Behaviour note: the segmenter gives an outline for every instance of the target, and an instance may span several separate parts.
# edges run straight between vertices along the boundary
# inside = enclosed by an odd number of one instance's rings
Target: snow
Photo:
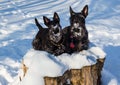
[[[15,78],[19,79],[20,76],[22,80],[20,83],[20,80],[14,81],[13,81],[12,85],[44,85],[44,77],[47,76],[53,77],[62,76],[62,74],[66,71],[70,69],[79,69],[85,66],[89,66],[95,64],[96,64],[96,59],[105,58],[106,54],[98,47],[92,47],[87,50],[81,51],[82,52],[72,54],[72,55],[65,53],[59,56],[55,56],[46,52],[42,51],[37,51],[33,49],[29,50],[25,55],[23,58],[24,62],[24,63],[28,69],[27,73],[26,74],[24,78],[23,75],[24,75],[22,69],[19,70],[19,73],[17,77]],[[98,54],[100,51],[100,55]]]
[[[19,83],[19,79],[17,78],[20,73],[22,59],[27,58],[29,57],[25,57],[31,50],[32,46],[31,45],[32,40],[36,34],[38,30],[34,23],[34,18],[37,17],[42,26],[44,26],[42,18],[43,15],[52,18],[55,11],[59,14],[61,22],[62,27],[64,28],[64,27],[69,25],[69,6],[70,6],[77,12],[78,12],[82,9],[84,5],[88,4],[89,8],[89,13],[87,18],[86,19],[86,26],[88,30],[89,34],[89,38],[92,44],[93,48],[89,49],[90,50],[86,52],[82,52],[88,55],[90,51],[92,55],[97,57],[93,58],[95,57],[80,57],[79,59],[78,55],[81,56],[85,56],[80,53],[71,55],[65,54],[64,54],[60,56],[58,56],[56,60],[53,55],[46,57],[47,53],[42,54],[45,58],[42,59],[49,59],[51,63],[53,58],[54,62],[53,63],[55,66],[57,70],[57,67],[62,69],[75,67],[75,68],[82,67],[82,66],[77,65],[81,62],[74,63],[72,59],[76,61],[76,60],[83,59],[88,59],[89,62],[93,63],[95,59],[99,57],[103,58],[105,54],[101,55],[104,51],[106,54],[106,58],[103,71],[102,70],[102,75],[103,85],[120,85],[120,61],[119,56],[120,58],[120,51],[119,53],[120,47],[120,21],[119,23],[120,17],[120,1],[118,0],[109,0],[111,1],[103,0],[56,0],[5,0],[0,0],[0,85],[10,85],[11,83],[15,83],[12,85],[17,85],[17,80]],[[23,61],[28,65],[32,65],[27,62],[29,61]],[[88,64],[88,62],[84,60],[84,64]],[[61,59],[61,63],[56,63]],[[69,62],[73,63],[69,65],[68,64]],[[61,58],[65,55],[65,58]],[[66,62],[65,59],[69,59]],[[76,55],[74,58],[72,56]],[[35,53],[30,52],[33,54]],[[98,50],[93,50],[96,49]],[[99,50],[102,49],[101,51]],[[29,59],[24,59],[27,60]],[[36,68],[38,67],[33,67]],[[65,68],[64,67],[65,64]]]
[[[65,67],[54,58],[55,57],[51,55],[46,52],[34,51],[36,50],[31,49],[24,57],[24,64],[28,67],[28,71],[25,77],[26,78],[23,78],[22,82],[19,83],[22,85],[44,85],[44,82],[43,77],[46,76],[50,76],[52,77],[57,76],[63,74],[62,72],[65,70]]]
[[[64,54],[63,54],[59,56],[58,57],[62,63],[68,66],[70,70],[71,68],[75,69],[79,69],[85,66],[87,66],[92,65],[96,63],[96,59],[100,59],[101,57],[101,59],[105,58],[106,54],[98,47],[92,47],[87,50],[88,51],[83,50],[82,52],[78,53],[73,53],[72,55],[66,54],[68,53]],[[99,53],[100,51],[100,55]]]

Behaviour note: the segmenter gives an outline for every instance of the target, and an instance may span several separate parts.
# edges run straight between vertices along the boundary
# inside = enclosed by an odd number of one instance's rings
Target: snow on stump
[[[71,69],[66,71],[62,76],[56,77],[44,77],[45,83],[45,85],[101,85],[101,73],[105,58],[103,59],[97,59],[97,63],[95,65],[87,66],[84,67],[80,69]]]
[[[47,77],[49,76],[44,77],[45,85],[101,85],[101,73],[104,63],[105,57],[99,57],[102,55],[99,54],[98,58],[96,58],[96,63],[92,65],[82,67],[81,69],[73,69],[74,67],[71,69],[66,71],[62,76],[54,77]],[[100,49],[98,47],[96,48],[89,49],[93,54],[93,51],[97,50],[96,55],[98,51],[98,53],[100,52],[101,53],[102,53]],[[104,52],[103,55],[105,56]]]
[[[93,46],[86,50],[82,51],[78,53],[74,53],[70,55],[70,54],[65,53],[57,57],[46,52],[42,51],[37,51],[33,49],[29,50],[23,58],[24,62],[24,64],[23,66],[27,67],[27,70],[25,74],[24,74],[23,69],[20,69],[18,76],[13,84],[14,85],[101,85],[101,73],[105,58],[106,54],[98,47]],[[20,82],[19,77],[21,77],[21,79],[21,81]],[[22,72],[23,74],[21,74]],[[24,76],[22,77],[20,76]]]

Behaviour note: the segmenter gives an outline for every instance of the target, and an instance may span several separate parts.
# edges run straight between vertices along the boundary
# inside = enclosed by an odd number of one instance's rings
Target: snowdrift
[[[89,50],[84,50],[78,53],[74,53],[70,55],[66,53],[63,54],[59,56],[55,56],[46,52],[42,51],[37,51],[33,49],[29,50],[25,55],[23,58],[24,62],[24,63],[28,69],[26,74],[24,78],[23,76],[24,75],[23,72],[22,68],[21,70],[20,68],[19,73],[17,77],[16,78],[16,79],[12,85],[44,85],[44,81],[43,77],[48,76],[54,77],[59,76],[61,76],[66,70],[71,69],[79,69],[85,66],[87,66],[92,65],[96,63],[96,59],[101,58],[105,58],[106,54],[103,51],[103,50],[98,47],[93,46],[88,49]],[[19,79],[21,76],[21,82]]]

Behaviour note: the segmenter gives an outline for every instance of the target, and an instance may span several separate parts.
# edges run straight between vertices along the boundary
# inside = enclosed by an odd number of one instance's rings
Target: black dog
[[[57,56],[58,55],[62,54],[65,50],[65,46],[63,44],[63,40],[64,42],[63,38],[62,27],[61,29],[60,20],[58,15],[55,11],[54,15],[53,20],[52,22],[51,20],[44,16],[43,15],[44,24],[49,28],[43,28],[39,23],[36,18],[35,21],[35,22],[37,26],[39,29],[39,30],[35,38],[32,43],[34,49],[39,50],[47,51],[48,52]]]
[[[87,50],[89,46],[88,33],[88,32],[85,25],[85,18],[87,17],[88,13],[88,5],[86,5],[80,13],[75,13],[70,6],[70,16],[71,14],[70,19],[70,26],[66,27],[63,29],[64,35],[65,36],[66,36],[65,42],[64,43],[66,46],[67,47],[66,52],[70,53],[77,52],[84,50]]]

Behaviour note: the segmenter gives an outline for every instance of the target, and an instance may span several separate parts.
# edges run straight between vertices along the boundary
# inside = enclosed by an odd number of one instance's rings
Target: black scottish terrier
[[[40,29],[39,30],[37,34],[32,43],[34,49],[37,50],[41,50],[46,51],[57,56],[58,55],[59,55],[65,52],[65,46],[63,44],[64,39],[63,36],[62,29],[60,24],[60,20],[58,15],[55,11],[54,16],[52,21],[46,17],[44,16],[43,15],[44,24],[49,28],[43,28],[39,23],[37,19],[35,17],[35,22],[36,26]]]
[[[66,38],[64,44],[65,46],[66,44],[66,52],[69,53],[78,52],[83,50],[87,50],[89,46],[88,32],[85,25],[85,18],[87,17],[88,13],[88,5],[86,5],[82,10],[81,12],[77,13],[74,12],[70,6],[70,16],[71,14],[70,19],[70,26],[66,27],[63,29],[64,35],[65,37],[66,35]]]

